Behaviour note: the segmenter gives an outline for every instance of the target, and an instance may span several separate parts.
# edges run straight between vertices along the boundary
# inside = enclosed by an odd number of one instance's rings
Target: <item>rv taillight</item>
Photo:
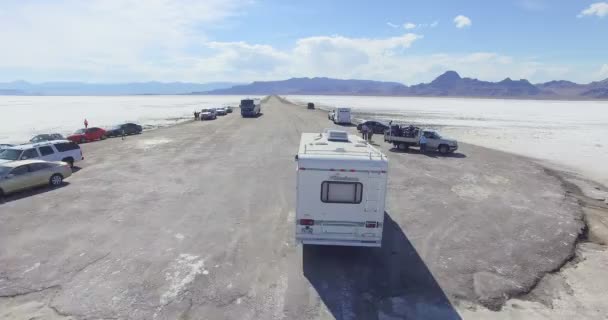
[[[377,226],[377,222],[375,222],[367,221],[365,225],[366,228],[376,228]]]
[[[303,225],[310,226],[314,225],[314,220],[312,219],[300,219],[299,221],[300,225]]]

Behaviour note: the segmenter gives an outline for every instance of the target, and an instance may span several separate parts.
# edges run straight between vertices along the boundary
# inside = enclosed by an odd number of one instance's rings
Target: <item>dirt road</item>
[[[580,208],[568,197],[557,179],[532,162],[505,153],[465,145],[452,157],[392,152],[377,134],[374,139],[390,158],[389,198],[383,247],[379,249],[332,247],[304,247],[293,242],[295,190],[295,157],[301,132],[318,132],[331,125],[324,112],[307,110],[272,97],[263,104],[263,115],[258,118],[241,118],[238,112],[212,121],[194,122],[149,132],[123,140],[115,139],[82,145],[86,159],[64,187],[52,190],[42,189],[9,197],[0,210],[0,317],[20,319],[35,316],[46,318],[197,319],[398,319],[403,317],[458,319],[460,302],[484,305],[497,310],[509,296],[528,292],[545,273],[558,269],[573,253],[575,242],[583,227]]]

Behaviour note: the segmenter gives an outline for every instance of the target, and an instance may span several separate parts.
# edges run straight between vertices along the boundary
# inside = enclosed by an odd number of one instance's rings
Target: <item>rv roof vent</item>
[[[347,132],[339,130],[328,130],[327,133],[327,140],[332,141],[337,141],[348,142],[348,136]]]

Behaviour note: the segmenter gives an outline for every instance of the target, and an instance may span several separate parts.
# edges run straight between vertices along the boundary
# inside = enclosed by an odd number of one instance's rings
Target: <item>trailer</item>
[[[296,155],[297,171],[295,237],[297,242],[304,244],[377,247],[381,247],[384,222],[388,161],[386,156],[357,136],[348,134],[344,131],[327,129],[322,133],[302,133],[298,154]]]
[[[439,133],[434,130],[419,127],[411,125],[391,125],[389,130],[384,131],[384,141],[393,144],[394,147],[402,150],[406,150],[410,147],[420,147],[420,139],[423,134],[427,140],[427,149],[432,150],[436,150],[443,154],[452,153],[458,149],[458,144],[456,140],[442,137]]]
[[[261,111],[261,104],[259,99],[243,99],[240,104],[240,108],[242,117],[256,117],[260,115]]]
[[[332,121],[336,124],[351,124],[351,109],[342,107],[341,108],[337,108],[334,112],[333,117]]]

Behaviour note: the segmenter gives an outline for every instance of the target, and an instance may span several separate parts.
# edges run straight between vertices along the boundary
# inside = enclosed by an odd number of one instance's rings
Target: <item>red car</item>
[[[103,129],[95,127],[84,129],[80,129],[75,132],[71,135],[66,138],[69,140],[78,143],[82,143],[90,141],[98,140],[102,140],[106,139],[106,131]]]

